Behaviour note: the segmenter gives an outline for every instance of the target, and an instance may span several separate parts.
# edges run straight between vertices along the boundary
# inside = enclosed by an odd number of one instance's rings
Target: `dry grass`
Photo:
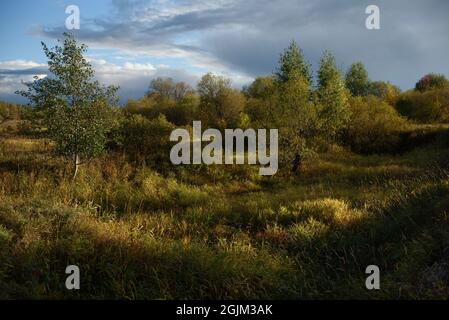
[[[336,148],[306,163],[303,172],[296,176],[262,179],[255,174],[257,168],[220,166],[176,171],[172,174],[159,173],[150,168],[136,167],[117,155],[109,155],[85,165],[76,181],[71,180],[69,166],[49,153],[51,146],[43,141],[10,135],[2,137],[0,152],[0,297],[5,298],[120,298],[129,299],[280,298],[448,298],[447,251],[449,247],[449,179],[443,159],[449,157],[449,151],[438,145],[429,145],[402,155],[383,155],[361,156]],[[378,264],[382,273],[382,290],[373,293],[365,290],[365,267],[370,264]],[[65,267],[76,263],[81,269],[81,290],[73,293],[64,289]]]

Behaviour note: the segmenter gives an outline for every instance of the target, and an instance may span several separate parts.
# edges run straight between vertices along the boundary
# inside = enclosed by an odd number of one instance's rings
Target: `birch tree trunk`
[[[79,154],[74,154],[73,158],[74,160],[74,170],[73,179],[75,179],[77,175],[79,166],[80,166],[80,158]]]

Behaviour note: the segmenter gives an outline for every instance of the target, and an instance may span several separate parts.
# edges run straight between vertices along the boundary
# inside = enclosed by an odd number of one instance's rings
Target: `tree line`
[[[44,131],[44,136],[55,142],[54,153],[72,159],[75,178],[79,167],[84,161],[111,150],[121,150],[134,161],[142,161],[161,167],[167,162],[170,147],[169,134],[177,126],[190,127],[193,120],[201,120],[204,126],[220,129],[231,128],[275,128],[279,130],[279,156],[280,170],[297,171],[300,167],[303,159],[314,155],[332,144],[346,145],[355,151],[381,152],[394,145],[397,135],[410,121],[427,122],[449,122],[449,82],[444,76],[436,74],[426,75],[417,82],[415,89],[405,92],[388,82],[371,81],[362,62],[353,63],[345,73],[337,67],[336,58],[326,50],[320,60],[317,72],[313,75],[310,63],[305,60],[303,52],[294,41],[281,53],[277,70],[271,75],[257,77],[251,84],[240,90],[232,87],[230,79],[210,73],[202,76],[195,89],[183,82],[176,82],[170,78],[158,78],[152,80],[146,93],[141,99],[128,101],[124,108],[118,108],[117,87],[102,85],[94,79],[94,71],[84,55],[87,48],[84,44],[79,45],[72,34],[64,34],[64,38],[52,49],[42,43],[51,76],[26,83],[28,89],[16,92],[28,99],[32,108],[34,125]],[[11,107],[0,107],[0,122],[11,117]]]

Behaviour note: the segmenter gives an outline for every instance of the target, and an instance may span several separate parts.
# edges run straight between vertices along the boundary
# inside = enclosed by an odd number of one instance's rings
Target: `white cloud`
[[[27,60],[9,60],[11,61],[6,61],[0,62],[0,69],[15,70],[22,70],[37,67],[43,67],[47,66],[44,64],[40,64],[36,62]]]
[[[143,96],[147,89],[149,84],[153,78],[160,77],[171,77],[177,81],[184,81],[194,86],[199,79],[198,75],[164,65],[154,65],[150,63],[137,63],[128,61],[118,64],[110,62],[105,59],[94,58],[88,55],[87,59],[91,64],[95,72],[95,77],[101,84],[120,86],[119,95],[123,103],[130,98],[139,98]],[[21,82],[29,82],[34,80],[34,75],[41,79],[47,75],[43,72],[47,72],[46,66],[33,61],[17,60],[12,61],[0,61],[0,99],[6,99],[21,102],[26,102],[18,96],[14,95],[14,91],[26,89]]]
[[[150,63],[136,63],[128,61],[118,64],[112,63],[102,59],[97,59],[89,58],[90,61],[95,71],[96,78],[102,83],[108,85],[113,85],[121,87],[118,93],[123,103],[130,98],[139,98],[143,96],[147,89],[152,79],[159,77],[170,77],[178,81],[184,81],[194,86],[199,78],[197,75],[190,73],[185,70],[176,69],[169,66],[164,66],[154,65]]]
[[[136,72],[149,73],[153,73],[156,69],[152,64],[148,63],[143,64],[127,62],[123,65],[123,69],[127,71]]]
[[[104,59],[88,58],[95,72],[96,77],[109,83],[113,83],[118,85],[122,84],[120,82],[131,78],[147,76],[151,76],[155,74],[157,70],[152,64],[148,63],[136,63],[127,61],[121,64],[116,64],[109,62]]]
[[[10,60],[8,61],[0,61],[0,99],[2,96],[6,96],[10,98],[16,98],[14,93],[18,90],[22,90],[26,87],[21,83],[26,82],[30,82],[34,80],[35,75],[39,80],[47,76],[44,72],[47,65],[38,63],[33,61],[25,60]],[[19,97],[17,95],[17,100]]]

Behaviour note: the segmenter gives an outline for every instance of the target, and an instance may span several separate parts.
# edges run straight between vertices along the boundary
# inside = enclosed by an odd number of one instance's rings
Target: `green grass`
[[[184,299],[243,298],[268,299],[355,298],[378,299],[443,299],[449,297],[449,201],[448,148],[440,144],[427,144],[403,154],[361,156],[337,147],[306,162],[301,173],[293,176],[278,175],[267,179],[257,176],[258,167],[238,166],[219,166],[177,169],[171,174],[159,173],[150,168],[134,166],[118,155],[109,155],[83,166],[75,182],[71,180],[70,166],[51,156],[49,143],[8,134],[0,142],[0,298],[63,298]],[[75,264],[81,268],[81,291],[65,290],[65,266]],[[365,268],[371,264],[379,265],[381,272],[381,291],[365,290]]]

